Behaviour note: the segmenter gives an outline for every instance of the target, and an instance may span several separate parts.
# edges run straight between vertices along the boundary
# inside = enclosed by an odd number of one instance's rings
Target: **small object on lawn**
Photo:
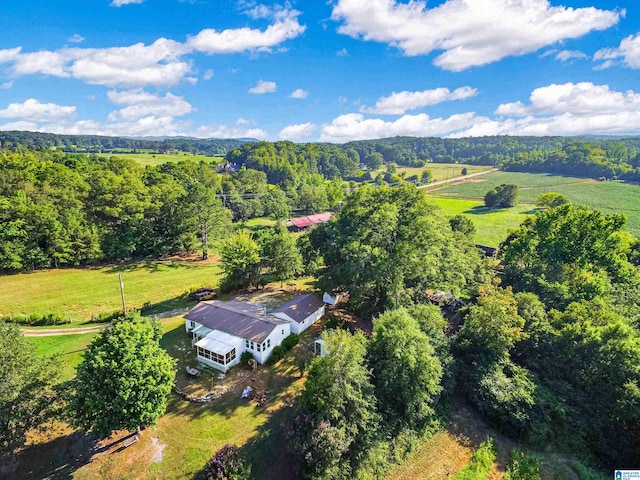
[[[191,375],[197,377],[200,375],[200,371],[196,369],[189,366],[186,366],[186,372]]]
[[[139,439],[138,435],[134,435],[132,436],[127,438],[123,443],[123,447],[125,447],[126,448],[139,441]]]
[[[248,398],[250,393],[251,393],[252,389],[252,387],[248,386],[243,390],[241,397],[242,398]]]
[[[255,398],[256,398],[257,406],[261,407],[265,405],[267,401],[268,390],[263,390],[263,391],[257,394]]]

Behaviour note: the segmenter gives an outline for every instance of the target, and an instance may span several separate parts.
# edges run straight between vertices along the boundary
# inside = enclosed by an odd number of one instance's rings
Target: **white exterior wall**
[[[258,363],[263,364],[267,361],[274,347],[282,344],[282,341],[291,333],[290,324],[284,324],[280,325],[276,325],[274,329],[264,341],[265,349],[258,352],[254,342],[254,349],[246,348],[246,340],[243,347],[245,351],[251,352]],[[266,348],[267,340],[270,340],[270,347]]]
[[[186,332],[190,332],[199,327],[200,326],[202,326],[200,324],[196,322],[191,320],[185,319],[185,328]]]
[[[232,367],[236,365],[240,362],[240,357],[244,351],[244,340],[236,336],[233,342],[228,344],[231,345],[236,349],[236,358],[224,366],[218,363],[201,356],[202,355],[197,354],[197,360],[202,363],[225,373]],[[192,347],[196,349],[196,353],[198,349],[194,346]]]
[[[291,328],[291,332],[294,333],[299,334],[303,332],[312,325],[318,320],[325,314],[325,305],[307,317],[301,322],[299,323],[290,318],[289,316],[281,312],[275,312],[270,314],[278,318],[289,321]]]

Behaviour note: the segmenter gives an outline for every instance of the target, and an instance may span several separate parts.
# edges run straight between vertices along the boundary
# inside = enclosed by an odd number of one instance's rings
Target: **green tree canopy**
[[[517,206],[518,186],[510,184],[503,184],[496,187],[485,195],[484,200],[485,205],[489,208],[507,208]]]
[[[143,318],[136,314],[114,323],[113,327],[104,331],[89,346],[77,371],[76,392],[73,403],[76,424],[81,427],[92,431],[100,438],[108,437],[115,430],[126,429],[131,431],[154,424],[165,409],[167,397],[170,391],[175,374],[175,362],[159,344],[161,329],[151,320]]]
[[[384,313],[374,320],[373,333],[369,348],[369,362],[372,367],[374,387],[379,407],[383,420],[390,430],[396,433],[405,428],[422,431],[435,414],[434,405],[442,389],[440,383],[443,373],[442,368],[428,337],[421,329],[417,321],[404,308]]]
[[[282,282],[289,279],[302,272],[303,268],[301,255],[296,243],[296,238],[287,231],[283,223],[279,223],[275,228],[273,233],[267,236],[262,244],[261,253],[265,266],[270,272],[274,276],[275,280]]]
[[[61,400],[58,391],[60,365],[56,359],[43,359],[36,356],[35,347],[24,338],[17,325],[0,321],[0,458],[2,453],[12,453],[15,449],[25,444],[27,431],[40,425],[59,410]]]
[[[314,229],[310,234],[312,243],[322,254],[327,267],[319,274],[319,286],[326,291],[349,291],[351,303],[361,312],[378,313],[392,307],[423,300],[428,289],[449,291],[457,295],[467,292],[487,277],[486,264],[469,240],[453,234],[450,225],[437,206],[429,202],[424,194],[413,185],[406,184],[396,188],[385,187],[377,188],[366,186],[351,194],[346,200],[336,220]]]
[[[221,265],[224,275],[222,283],[226,288],[242,288],[257,284],[260,276],[260,247],[247,231],[242,230],[233,234],[221,245]]]

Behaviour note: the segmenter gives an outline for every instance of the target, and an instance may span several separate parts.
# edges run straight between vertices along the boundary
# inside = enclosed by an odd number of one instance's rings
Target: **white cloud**
[[[16,122],[11,122],[4,124],[0,124],[0,131],[37,131],[38,127],[38,124],[34,122],[18,121]]]
[[[244,51],[266,51],[270,52],[273,47],[289,39],[295,38],[303,33],[307,27],[299,24],[297,18],[301,12],[283,9],[278,11],[270,11],[275,22],[263,31],[246,27],[237,29],[231,29],[220,31],[213,29],[204,29],[196,35],[188,38],[187,44],[190,49],[209,54],[215,54],[236,53]]]
[[[565,62],[572,59],[585,59],[589,57],[586,54],[580,51],[574,50],[561,50],[555,57],[555,59],[560,61]]]
[[[4,109],[0,110],[0,118],[10,118],[33,122],[44,122],[55,121],[76,115],[76,106],[63,106],[52,103],[42,103],[35,99],[31,98],[26,100],[22,103],[11,103]]]
[[[548,0],[448,0],[432,8],[427,8],[426,2],[417,0],[401,3],[394,0],[336,0],[331,19],[342,22],[339,32],[355,38],[386,43],[401,50],[406,56],[426,55],[434,51],[444,51],[435,58],[434,64],[446,70],[458,71],[494,62],[508,56],[526,54],[563,40],[577,38],[595,30],[604,30],[614,25],[627,13],[623,10],[615,11],[600,10],[593,7],[575,8],[560,6],[551,6]]]
[[[279,138],[283,139],[292,140],[307,139],[317,130],[317,126],[310,122],[307,123],[290,125],[282,129],[279,133]]]
[[[13,84],[13,81],[7,81],[9,82],[5,82],[1,84],[0,85],[0,89],[8,89],[12,88]]]
[[[140,4],[144,2],[144,0],[113,0],[110,6],[115,7],[119,7],[124,5],[133,4]]]
[[[141,43],[123,47],[95,48],[65,48],[53,51],[22,52],[22,47],[0,50],[0,63],[11,63],[10,72],[15,76],[38,74],[66,78],[75,78],[87,83],[112,87],[137,87],[154,86],[171,87],[182,81],[194,83],[198,80],[192,76],[192,62],[182,58],[196,51],[208,53],[237,53],[245,51],[258,52],[271,52],[273,47],[286,40],[300,35],[306,28],[297,22],[298,11],[284,9],[270,9],[273,22],[264,31],[248,28],[230,29],[219,32],[208,28],[189,38],[184,43],[161,37],[149,45]],[[117,6],[132,2],[119,1]]]
[[[73,43],[80,43],[84,41],[86,39],[80,35],[76,33],[67,39],[68,42]]]
[[[608,48],[597,51],[594,56],[594,60],[607,60],[602,64],[601,64],[599,69],[607,68],[615,64],[615,60],[622,59],[623,64],[628,67],[636,69],[640,68],[640,33],[629,36],[622,40],[620,44],[617,48]]]
[[[209,126],[201,126],[191,135],[200,138],[249,138],[266,139],[268,135],[264,130],[258,128],[246,129],[237,126],[217,125],[213,125]]]
[[[306,91],[300,88],[299,88],[295,90],[289,95],[289,98],[298,99],[304,99],[308,97],[309,93]]]
[[[239,117],[236,122],[236,125],[248,125],[254,123],[252,120],[241,117]]]
[[[632,112],[640,110],[640,94],[632,91],[620,92],[611,90],[608,85],[595,85],[590,82],[555,84],[535,89],[530,96],[530,103],[527,107],[521,102],[503,104],[498,107],[495,113],[499,115],[512,116],[543,115],[555,115],[569,113],[576,115],[611,114],[622,112]]]
[[[336,55],[339,56],[344,57],[348,57],[349,55],[349,54],[346,48],[342,48],[342,49],[338,51]]]
[[[399,115],[403,114],[407,111],[448,101],[465,99],[477,95],[477,89],[466,86],[457,89],[452,92],[447,88],[439,88],[414,92],[408,91],[394,92],[389,96],[378,99],[374,107],[363,107],[360,111],[369,113]]]
[[[192,105],[186,101],[182,97],[167,93],[163,96],[159,96],[140,90],[130,90],[126,91],[112,91],[108,92],[108,99],[114,103],[128,106],[110,113],[108,117],[108,121],[133,120],[149,116],[162,117],[176,117],[185,115],[193,111]]]
[[[465,113],[453,115],[447,118],[430,118],[427,114],[405,115],[395,121],[389,122],[379,119],[365,119],[363,115],[358,113],[353,113],[342,115],[334,119],[331,124],[323,126],[319,141],[343,143],[350,141],[398,136],[436,136],[443,135],[469,128],[483,120],[483,117],[476,117],[474,112]]]
[[[211,80],[214,76],[214,72],[212,69],[208,69],[204,72],[203,77],[203,79],[206,80]]]
[[[276,82],[267,81],[259,80],[256,86],[249,89],[248,93],[255,94],[259,94],[274,93],[277,88]]]

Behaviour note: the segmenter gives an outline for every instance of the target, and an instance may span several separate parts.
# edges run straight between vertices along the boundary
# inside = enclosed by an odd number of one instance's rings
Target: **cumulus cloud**
[[[245,51],[270,51],[280,43],[299,35],[307,28],[297,22],[298,11],[287,9],[270,9],[269,14],[273,21],[264,31],[248,28],[229,29],[221,31],[206,29],[182,42],[164,38],[160,38],[148,45],[141,43],[128,46],[101,48],[65,48],[54,51],[23,52],[21,47],[0,50],[0,63],[11,63],[9,71],[16,77],[36,74],[78,79],[87,83],[112,87],[143,87],[147,86],[170,87],[184,81],[194,83],[198,79],[192,76],[192,62],[183,58],[195,51],[211,54],[218,53],[237,53]],[[117,6],[132,2],[119,0]]]
[[[56,121],[76,115],[76,106],[63,106],[52,103],[42,103],[36,99],[31,98],[26,100],[22,103],[11,103],[4,109],[0,109],[0,118],[7,118],[16,119],[33,122],[43,122]]]
[[[267,139],[267,132],[259,128],[254,128],[246,129],[238,126],[218,125],[213,125],[209,126],[201,126],[191,135],[200,138],[246,138]]]
[[[621,59],[623,64],[627,67],[636,69],[640,68],[640,33],[629,36],[622,40],[619,46],[615,48],[607,48],[597,51],[594,56],[594,61],[605,60],[603,64],[600,65],[600,69],[607,68],[614,65],[618,59]]]
[[[292,140],[307,139],[316,131],[317,127],[314,123],[309,122],[307,123],[290,125],[282,129],[279,133],[279,138],[287,140]]]
[[[287,40],[295,38],[303,33],[307,27],[298,22],[299,11],[286,9],[278,10],[267,9],[267,16],[273,18],[274,22],[263,31],[246,27],[242,28],[219,31],[212,29],[204,29],[196,35],[188,38],[187,45],[190,49],[209,54],[221,54],[236,53],[244,51],[272,51],[272,48]]]
[[[289,98],[298,99],[304,99],[308,97],[309,93],[306,91],[300,88],[299,88],[295,90],[289,95]]]
[[[469,128],[482,120],[482,117],[478,117],[472,112],[453,115],[447,118],[431,118],[428,114],[405,115],[398,119],[390,122],[375,118],[367,119],[361,114],[353,113],[342,115],[336,118],[329,124],[322,127],[320,141],[343,143],[351,141],[399,136],[438,136]]]
[[[565,62],[572,59],[585,59],[589,57],[586,54],[580,51],[574,50],[561,50],[555,57],[555,59],[560,61]]]
[[[342,49],[338,51],[336,55],[339,56],[344,57],[348,57],[349,55],[349,54],[346,48],[342,48]]]
[[[124,5],[133,4],[140,4],[144,2],[144,0],[113,0],[110,5],[110,6],[115,7],[120,7]]]
[[[385,43],[399,49],[407,56],[426,55],[434,51],[443,51],[435,59],[434,64],[446,70],[457,71],[494,62],[509,56],[526,54],[563,40],[577,38],[596,30],[604,30],[616,24],[625,14],[624,10],[610,11],[592,8],[572,8],[561,6],[551,6],[548,0],[448,0],[432,8],[427,8],[427,2],[415,0],[405,4],[392,0],[337,0],[332,13],[332,19],[341,23],[338,31],[355,38]]]
[[[252,94],[259,94],[274,93],[277,88],[276,82],[267,81],[259,80],[256,86],[249,89],[248,92]]]
[[[512,103],[502,104],[498,107],[495,114],[514,117],[532,115],[554,115],[568,113],[579,115],[606,114],[614,114],[618,112],[631,112],[640,110],[640,94],[630,90],[625,92],[612,91],[608,85],[596,85],[590,82],[570,83],[562,84],[553,84],[533,90],[529,99],[529,105],[525,105],[520,101]]]
[[[192,105],[186,101],[180,96],[176,96],[168,92],[163,96],[154,95],[142,90],[129,90],[127,91],[112,91],[108,92],[108,97],[111,102],[122,105],[127,105],[123,108],[113,112],[108,116],[108,121],[133,120],[149,116],[166,117],[176,117],[185,115],[193,111]]]
[[[214,72],[212,69],[208,69],[204,72],[203,77],[203,79],[206,80],[211,80],[214,76]]]
[[[379,98],[374,107],[363,107],[360,111],[368,113],[400,115],[408,111],[448,101],[470,98],[477,94],[477,89],[466,86],[451,91],[447,88],[439,88],[421,91],[409,91],[393,92],[390,96]]]

